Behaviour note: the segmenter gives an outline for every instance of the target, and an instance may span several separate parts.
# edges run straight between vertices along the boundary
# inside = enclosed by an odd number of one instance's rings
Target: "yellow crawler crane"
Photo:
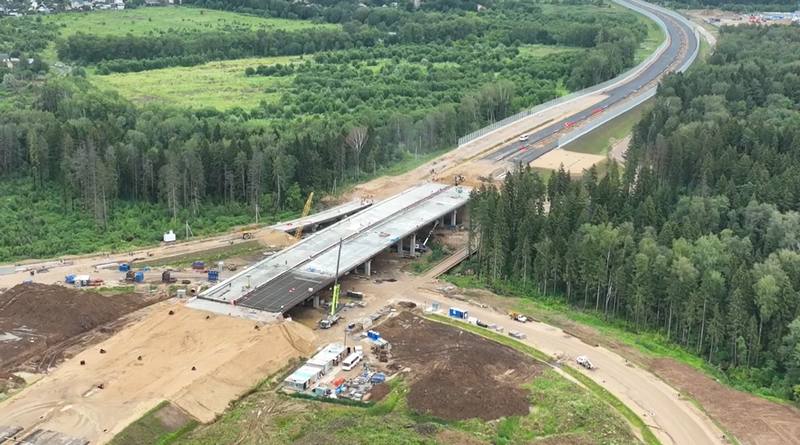
[[[309,195],[304,206],[302,213],[300,218],[304,218],[308,216],[310,212],[314,194],[313,190]],[[299,225],[295,231],[294,236],[297,241],[302,237],[303,230],[303,226]]]

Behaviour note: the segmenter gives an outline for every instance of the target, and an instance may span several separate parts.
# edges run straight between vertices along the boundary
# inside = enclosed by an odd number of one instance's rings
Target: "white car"
[[[524,135],[519,136],[519,141],[524,142],[528,140],[529,136],[526,134],[522,134]]]
[[[591,362],[588,357],[582,355],[577,357],[576,358],[576,362],[581,366],[585,368],[590,370],[594,368],[593,364]]]

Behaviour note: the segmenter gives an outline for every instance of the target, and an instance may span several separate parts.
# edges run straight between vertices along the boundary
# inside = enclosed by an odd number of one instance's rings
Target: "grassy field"
[[[123,96],[140,105],[154,103],[193,108],[213,108],[224,110],[238,107],[249,109],[258,105],[262,100],[267,102],[276,101],[280,96],[281,87],[290,84],[292,77],[245,76],[244,69],[260,65],[285,64],[301,60],[299,56],[283,56],[281,57],[253,58],[211,62],[193,67],[174,67],[134,73],[120,73],[103,76],[92,75],[91,80],[99,87],[117,90]]]
[[[642,105],[618,117],[607,124],[591,132],[563,147],[563,149],[574,152],[604,155],[608,153],[614,142],[623,138],[631,133],[633,128],[648,108],[651,102],[649,101]]]
[[[198,423],[167,402],[163,402],[151,410],[138,420],[127,427],[113,438],[109,445],[166,445],[172,443],[180,436],[197,426]]]
[[[265,18],[229,12],[187,7],[170,7],[168,8],[141,8],[118,11],[98,11],[79,13],[52,14],[44,16],[44,20],[57,24],[62,27],[61,35],[65,37],[80,32],[101,35],[144,35],[178,31],[201,31],[251,29],[284,30],[296,30],[322,26],[333,27],[338,25],[319,24],[309,21],[274,18]]]
[[[519,46],[519,52],[520,56],[544,57],[551,54],[575,51],[580,51],[581,48],[565,46],[555,45],[529,44]]]

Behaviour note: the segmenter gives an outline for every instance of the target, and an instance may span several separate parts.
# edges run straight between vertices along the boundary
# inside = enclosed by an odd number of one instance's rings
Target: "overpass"
[[[455,225],[463,220],[463,209],[469,200],[470,188],[434,183],[423,183],[371,206],[329,227],[312,234],[296,244],[242,271],[200,294],[198,298],[276,313],[284,313],[299,304],[316,297],[318,293],[334,282],[338,260],[340,277],[360,267],[367,276],[371,272],[371,259],[390,248],[398,252],[414,252],[417,231],[439,220],[443,224]],[[342,253],[339,258],[339,243]]]
[[[276,224],[268,227],[272,229],[284,232],[293,232],[300,228],[304,231],[313,232],[325,225],[339,221],[372,205],[372,200],[355,200],[300,218]]]

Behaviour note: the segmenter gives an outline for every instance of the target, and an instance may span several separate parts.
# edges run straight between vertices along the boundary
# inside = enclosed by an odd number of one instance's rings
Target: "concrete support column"
[[[398,240],[397,247],[397,253],[400,254],[402,253],[403,249],[403,238],[401,238]]]
[[[371,262],[372,260],[371,259],[364,263],[364,273],[367,277],[371,276]]]
[[[457,226],[457,215],[458,211],[457,209],[452,212],[452,218],[451,225],[455,226],[456,224]]]
[[[416,233],[413,233],[412,232],[410,242],[411,240],[410,247],[410,253],[413,255],[416,251],[415,247],[416,245]]]
[[[314,295],[313,298],[313,307],[315,308],[319,308],[320,306],[320,300],[319,295]]]

